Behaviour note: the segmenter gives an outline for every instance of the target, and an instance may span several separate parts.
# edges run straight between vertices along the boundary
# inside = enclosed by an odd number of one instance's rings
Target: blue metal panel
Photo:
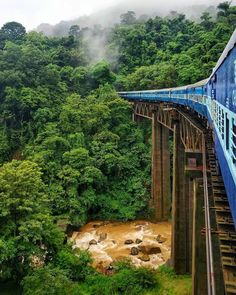
[[[218,135],[216,130],[214,130],[215,136],[215,147],[218,159],[221,169],[222,176],[223,178],[226,191],[230,206],[232,215],[234,220],[234,224],[236,225],[236,185],[230,170],[229,165],[225,157],[224,152],[219,140]]]

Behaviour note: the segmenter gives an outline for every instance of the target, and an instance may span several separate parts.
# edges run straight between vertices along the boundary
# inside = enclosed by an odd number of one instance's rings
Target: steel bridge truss
[[[196,122],[194,122],[188,114],[182,111],[175,106],[169,103],[168,104],[164,103],[153,103],[137,102],[133,102],[134,112],[134,117],[138,116],[153,120],[154,114],[156,119],[160,124],[161,124],[170,130],[174,132],[174,126],[177,121],[180,125],[180,135],[186,152],[202,153],[202,141],[203,133],[202,126],[196,126]]]

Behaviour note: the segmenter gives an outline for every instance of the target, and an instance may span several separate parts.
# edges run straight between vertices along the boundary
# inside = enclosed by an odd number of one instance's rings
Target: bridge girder
[[[194,124],[191,117],[182,111],[178,109],[175,105],[168,103],[158,103],[137,102],[133,103],[134,111],[134,115],[153,120],[153,114],[155,114],[155,117],[158,122],[173,132],[175,123],[178,121],[180,125],[180,136],[184,146],[186,152],[202,153],[202,138],[203,134],[201,126],[197,127],[195,122]]]

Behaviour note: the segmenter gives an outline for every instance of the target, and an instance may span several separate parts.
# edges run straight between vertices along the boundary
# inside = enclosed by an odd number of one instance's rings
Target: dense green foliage
[[[236,9],[223,2],[218,8],[218,17],[213,20],[208,13],[204,13],[198,23],[186,19],[184,15],[175,13],[168,17],[136,21],[135,14],[131,11],[121,16],[121,24],[109,29],[71,27],[67,37],[59,38],[49,38],[34,32],[27,33],[21,24],[14,22],[5,24],[0,31],[0,211],[0,280],[11,279],[21,283],[26,294],[139,294],[157,284],[153,273],[147,270],[125,267],[118,269],[111,278],[96,273],[90,266],[91,260],[87,253],[80,252],[77,257],[72,250],[63,244],[64,235],[55,224],[62,218],[74,225],[81,226],[91,218],[129,220],[149,215],[148,204],[150,193],[150,131],[145,122],[138,125],[131,121],[132,109],[128,102],[119,98],[115,89],[136,89],[169,87],[194,82],[207,76],[216,62],[236,24]],[[94,52],[89,49],[87,34],[104,40],[104,59],[92,64]]]
[[[116,26],[112,31],[110,37],[110,48],[120,48],[115,52],[116,56],[110,59],[115,60],[112,64],[114,70],[119,74],[117,80],[116,84],[119,89],[125,89],[130,90],[172,87],[193,83],[197,81],[208,77],[211,71],[223,50],[231,35],[236,25],[236,7],[229,7],[228,2],[219,5],[219,10],[217,19],[213,20],[207,11],[203,14],[199,23],[186,19],[183,14],[172,13],[171,17],[163,18],[157,17],[140,23],[140,21],[133,24]]]
[[[76,278],[81,284],[76,284],[74,279],[68,275],[67,271],[61,269],[61,268],[49,266],[37,269],[26,277],[23,282],[23,286],[24,294],[29,295],[45,295],[49,294],[72,295],[88,294],[95,295],[108,295],[112,294],[117,295],[126,295],[124,294],[136,295],[141,294],[147,290],[153,289],[154,285],[157,289],[158,285],[154,270],[153,272],[145,268],[141,268],[137,269],[126,263],[118,268],[112,276],[107,276],[96,273],[90,273],[83,280]],[[86,270],[89,267],[84,264],[83,266]]]

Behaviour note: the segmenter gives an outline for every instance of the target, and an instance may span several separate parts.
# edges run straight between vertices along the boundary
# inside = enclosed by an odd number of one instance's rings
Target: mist
[[[216,14],[216,6],[223,1],[217,0],[157,0],[146,0],[144,3],[136,0],[123,0],[121,1],[113,1],[113,6],[98,11],[87,16],[83,16],[67,21],[62,21],[55,25],[43,24],[37,27],[36,31],[41,32],[49,36],[68,36],[69,29],[73,25],[79,25],[82,30],[82,34],[84,42],[86,45],[86,50],[90,57],[90,62],[93,64],[100,60],[105,59],[113,63],[118,49],[114,48],[112,49],[113,53],[109,56],[106,55],[106,46],[107,34],[110,28],[115,24],[120,23],[120,15],[130,10],[135,12],[137,19],[146,19],[150,17],[160,16],[164,17],[170,14],[171,11],[175,11],[185,14],[188,19],[199,20],[204,11],[208,11],[214,17]]]
[[[209,11],[213,13],[214,9],[219,3],[225,0],[147,0],[143,2],[135,0],[111,0],[109,5],[105,8],[101,9],[98,9],[93,13],[76,17],[70,20],[62,20],[55,25],[52,25],[48,23],[43,23],[36,28],[37,31],[41,31],[50,36],[66,36],[71,25],[77,24],[81,27],[92,27],[95,25],[100,25],[104,27],[109,27],[120,21],[120,15],[130,10],[134,11],[138,18],[143,15],[147,15],[150,17],[161,16],[165,16],[169,14],[173,10],[186,15],[186,17],[197,20],[204,11]],[[76,12],[76,7],[74,7]]]

